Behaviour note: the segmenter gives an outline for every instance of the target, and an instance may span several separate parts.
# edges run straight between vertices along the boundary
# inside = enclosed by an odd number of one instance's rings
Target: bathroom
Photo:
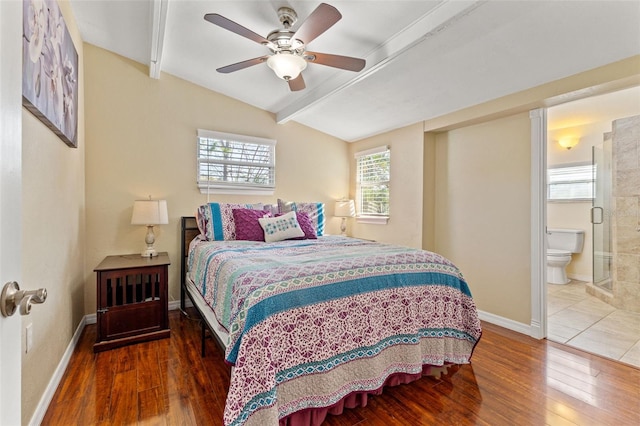
[[[640,230],[640,86],[576,101],[549,108],[547,115],[547,175],[548,185],[547,213],[548,243],[547,272],[547,339],[640,367]],[[553,250],[557,236],[569,242],[564,253],[558,253]]]

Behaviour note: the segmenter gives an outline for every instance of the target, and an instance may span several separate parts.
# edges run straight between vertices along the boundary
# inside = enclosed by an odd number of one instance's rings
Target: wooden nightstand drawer
[[[93,348],[96,352],[128,344],[168,337],[170,333],[168,325],[168,266],[170,262],[167,253],[160,253],[157,257],[145,258],[138,255],[108,256],[96,267],[97,279],[97,341]]]

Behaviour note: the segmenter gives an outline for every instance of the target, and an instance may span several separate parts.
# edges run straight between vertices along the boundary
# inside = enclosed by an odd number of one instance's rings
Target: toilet
[[[571,262],[573,253],[581,253],[583,249],[584,237],[584,230],[570,229],[548,228],[546,233],[547,251],[547,282],[554,284],[566,284],[570,281],[567,277],[566,270],[567,265]]]

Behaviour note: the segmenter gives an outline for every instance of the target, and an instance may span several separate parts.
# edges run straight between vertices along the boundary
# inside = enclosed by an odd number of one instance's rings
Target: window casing
[[[548,201],[568,202],[571,201],[591,201],[594,196],[594,184],[597,170],[595,166],[589,163],[577,163],[573,164],[567,164],[551,167],[547,171],[547,197]]]
[[[272,195],[275,188],[275,140],[217,132],[199,129],[197,141],[197,183],[201,193],[249,194],[256,195]]]
[[[383,146],[373,149],[359,152],[355,154],[356,164],[357,168],[356,173],[356,194],[358,222],[382,223],[386,223],[389,216],[390,174],[390,150],[388,146]]]

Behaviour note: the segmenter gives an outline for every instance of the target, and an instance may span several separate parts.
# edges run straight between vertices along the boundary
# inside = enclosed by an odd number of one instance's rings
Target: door
[[[22,30],[22,3],[17,1],[0,1],[0,79],[0,288],[8,281],[19,281],[21,277],[21,172],[22,119],[21,96]],[[21,316],[17,314],[7,318],[0,316],[0,425],[21,425]]]
[[[593,243],[593,284],[602,289],[610,291],[612,282],[611,277],[611,206],[612,184],[612,141],[610,137],[606,137],[602,144],[595,145],[592,152],[594,169],[594,197],[591,212]]]

